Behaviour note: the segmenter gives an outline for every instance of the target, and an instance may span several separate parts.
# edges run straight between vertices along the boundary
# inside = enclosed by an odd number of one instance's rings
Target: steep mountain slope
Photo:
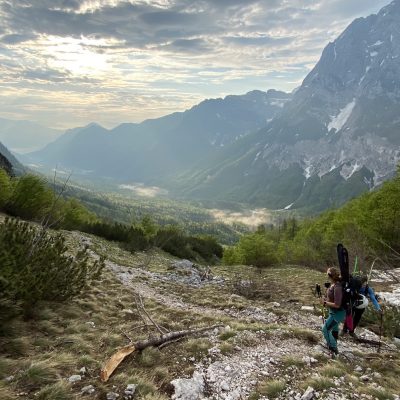
[[[213,160],[208,159],[189,174],[180,177],[180,185],[186,195],[197,197],[229,198],[239,201],[251,201],[255,204],[272,207],[311,206],[316,210],[340,204],[347,199],[377,185],[392,175],[400,158],[400,29],[400,0],[395,0],[376,15],[357,19],[332,43],[325,48],[319,61],[281,113],[262,130],[234,144]]]
[[[163,182],[164,177],[191,167],[207,154],[212,153],[255,130],[260,128],[281,111],[283,106],[290,98],[289,94],[271,90],[267,92],[254,91],[242,96],[228,96],[223,99],[206,100],[189,110],[182,113],[176,113],[157,119],[144,121],[140,124],[123,124],[109,131],[95,124],[69,132],[42,150],[29,155],[32,160],[53,166],[56,164],[71,168],[92,171],[93,175],[109,176],[122,180],[139,180],[143,182]]]
[[[12,175],[16,174],[20,174],[23,173],[24,169],[23,165],[16,159],[2,143],[0,143],[0,168],[2,168]]]
[[[23,153],[39,149],[56,139],[62,134],[62,131],[45,127],[39,124],[29,121],[19,121],[0,118],[0,141],[13,151],[19,153],[19,152]]]

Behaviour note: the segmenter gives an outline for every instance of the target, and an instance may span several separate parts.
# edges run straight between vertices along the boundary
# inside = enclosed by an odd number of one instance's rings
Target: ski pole
[[[383,330],[383,316],[384,312],[382,307],[380,314],[380,321],[379,336],[378,353],[380,353],[381,349],[382,340]]]
[[[319,284],[316,284],[315,287],[315,291],[316,295],[318,298],[322,298],[322,294],[321,287]],[[325,309],[323,305],[321,305],[321,311],[323,324],[325,323],[326,317],[325,313]]]

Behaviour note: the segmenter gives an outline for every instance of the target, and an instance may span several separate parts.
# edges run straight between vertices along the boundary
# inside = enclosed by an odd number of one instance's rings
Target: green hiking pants
[[[346,314],[345,310],[341,309],[333,309],[331,308],[329,312],[329,316],[324,325],[322,331],[329,348],[337,351],[337,340],[339,329],[339,324],[344,321]]]

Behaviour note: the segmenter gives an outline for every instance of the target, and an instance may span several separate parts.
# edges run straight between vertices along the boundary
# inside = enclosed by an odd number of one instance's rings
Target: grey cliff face
[[[335,168],[342,167],[341,175],[346,179],[364,166],[374,173],[374,186],[392,174],[400,158],[400,1],[396,1],[381,10],[378,14],[356,20],[332,43],[325,48],[319,62],[306,78],[290,103],[285,108],[281,116],[272,121],[265,131],[264,142],[259,145],[257,162],[262,162],[285,169],[295,162],[302,167],[306,178],[314,175],[323,176]]]

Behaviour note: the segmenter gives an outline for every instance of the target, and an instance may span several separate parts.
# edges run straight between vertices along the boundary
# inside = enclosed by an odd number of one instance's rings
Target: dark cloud
[[[140,15],[140,20],[144,21],[147,24],[158,29],[159,26],[163,26],[167,25],[172,26],[181,26],[179,25],[189,26],[194,23],[198,23],[198,18],[196,14],[185,13],[170,11],[158,11],[154,12],[151,12]]]
[[[276,45],[286,45],[291,43],[295,39],[288,37],[276,38],[268,36],[260,36],[258,37],[224,37],[224,42],[237,44],[243,46],[258,46],[263,47],[261,46]]]
[[[65,113],[75,117],[75,109],[82,110],[81,118],[89,114],[94,119],[96,109],[119,111],[98,115],[100,119],[107,114],[117,122],[124,118],[119,109],[123,108],[124,115],[138,120],[186,108],[205,97],[218,97],[222,94],[235,93],[272,87],[289,91],[302,80],[309,69],[317,62],[323,47],[337,36],[354,18],[376,12],[390,0],[172,0],[168,1],[118,0],[0,0],[0,83],[2,87],[0,106],[19,101],[22,95],[24,109],[37,113],[40,105],[53,104],[55,94],[60,113],[56,115],[42,106],[42,112],[54,120]],[[92,96],[81,96],[88,91]],[[19,106],[12,112],[19,113]]]
[[[45,69],[30,69],[23,71],[23,73],[22,74],[24,78],[31,80],[36,80],[52,82],[62,82],[66,80],[67,77],[68,79],[69,74],[57,70]]]
[[[8,35],[4,35],[4,36],[0,38],[0,42],[4,43],[5,44],[13,45],[35,39],[37,36],[29,34],[10,34]]]
[[[180,40],[176,40],[169,45],[165,46],[171,50],[175,50],[180,52],[197,53],[202,53],[210,50],[211,46],[205,41],[201,39],[178,39]]]

